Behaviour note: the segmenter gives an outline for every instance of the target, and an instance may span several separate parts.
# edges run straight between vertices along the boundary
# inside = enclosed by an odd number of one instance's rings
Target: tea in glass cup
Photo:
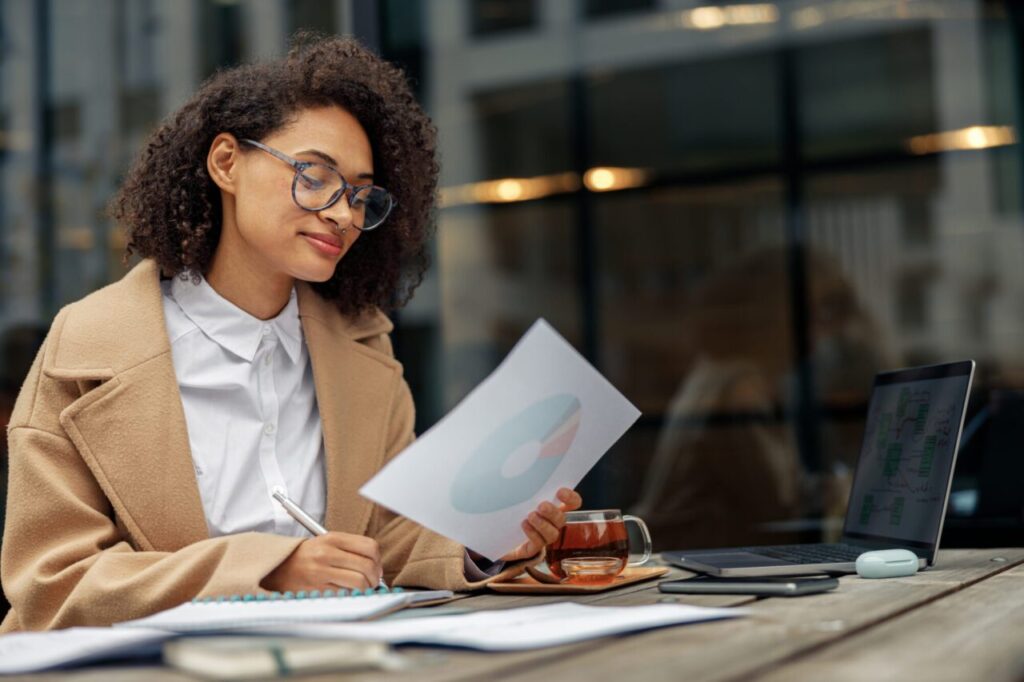
[[[635,516],[624,515],[618,510],[585,510],[566,513],[566,523],[557,540],[547,547],[547,564],[551,573],[564,581],[576,584],[600,585],[609,584],[628,566],[636,566],[644,563],[650,558],[652,545],[650,535],[645,523]],[[632,522],[638,525],[645,544],[642,559],[629,563],[629,542],[625,522]]]

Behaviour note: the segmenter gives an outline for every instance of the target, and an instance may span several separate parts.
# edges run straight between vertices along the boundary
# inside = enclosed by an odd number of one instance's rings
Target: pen
[[[316,536],[320,536],[326,534],[327,530],[294,502],[279,490],[274,490],[272,496],[285,510],[292,517],[312,534]],[[378,587],[388,589],[386,584],[381,577]]]

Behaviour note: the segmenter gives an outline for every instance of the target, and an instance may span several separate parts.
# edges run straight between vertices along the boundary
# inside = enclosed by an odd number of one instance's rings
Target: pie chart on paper
[[[582,420],[581,401],[574,395],[564,393],[548,397],[532,404],[499,426],[479,444],[455,476],[450,495],[452,505],[458,511],[477,514],[489,513],[517,505],[533,497],[551,477],[574,442]],[[506,467],[514,457],[521,457],[524,448],[537,451],[535,457],[518,473],[509,474]]]

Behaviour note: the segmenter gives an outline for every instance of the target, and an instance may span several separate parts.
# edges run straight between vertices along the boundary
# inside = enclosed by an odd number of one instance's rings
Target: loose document
[[[640,412],[543,319],[536,322],[497,368],[460,403],[449,414],[396,457],[360,490],[361,494],[495,561],[514,549],[526,539],[519,523],[544,500],[554,500],[559,487],[575,487],[587,472],[639,417]]]
[[[420,644],[468,648],[485,651],[515,651],[562,645],[589,639],[675,625],[730,618],[746,615],[746,610],[733,608],[712,608],[675,604],[657,604],[641,606],[615,607],[590,606],[571,602],[560,602],[543,605],[456,615],[427,616],[418,618],[352,623],[303,624],[292,626],[287,632],[292,636],[385,642],[393,644]]]

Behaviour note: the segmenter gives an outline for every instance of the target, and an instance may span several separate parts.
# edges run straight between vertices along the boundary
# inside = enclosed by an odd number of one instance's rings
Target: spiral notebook
[[[375,618],[401,609],[416,601],[421,601],[425,593],[383,590],[310,592],[233,595],[225,597],[198,598],[176,607],[142,618],[115,624],[116,628],[139,628],[156,629],[178,633],[201,633],[235,631],[257,628],[264,630],[280,625],[357,621]]]
[[[82,627],[40,632],[20,632],[0,636],[0,674],[15,674],[70,667],[91,661],[151,658],[159,654],[161,643],[183,634],[235,633],[258,629],[263,633],[289,636],[298,625],[318,625],[373,619],[408,606],[441,601],[454,597],[451,591],[406,591],[396,588],[392,590],[356,592],[341,591],[258,594],[198,599],[144,618],[118,623],[111,627]]]

